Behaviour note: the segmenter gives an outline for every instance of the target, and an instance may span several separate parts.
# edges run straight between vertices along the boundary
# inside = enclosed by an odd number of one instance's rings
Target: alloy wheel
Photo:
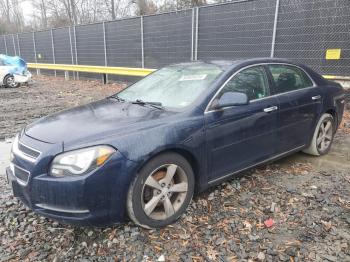
[[[317,147],[319,151],[323,152],[327,150],[331,144],[333,136],[333,134],[332,121],[329,119],[325,119],[321,124],[319,130],[316,142]]]
[[[17,86],[17,82],[16,84],[14,76],[9,76],[7,79],[6,84],[11,87],[16,87]]]
[[[150,218],[156,220],[164,220],[174,215],[182,206],[186,198],[188,190],[188,179],[186,174],[180,166],[173,164],[167,164],[159,167],[148,176],[143,186],[141,197],[143,212]]]

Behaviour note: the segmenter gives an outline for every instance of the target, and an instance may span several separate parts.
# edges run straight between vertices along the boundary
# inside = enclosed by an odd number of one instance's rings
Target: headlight
[[[55,157],[53,161],[49,172],[51,176],[59,177],[77,175],[83,175],[103,165],[116,150],[109,146],[94,146],[96,147],[91,147],[73,151],[61,154]]]

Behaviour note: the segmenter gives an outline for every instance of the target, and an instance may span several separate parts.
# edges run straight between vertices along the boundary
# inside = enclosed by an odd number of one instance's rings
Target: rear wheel
[[[3,81],[5,85],[5,87],[10,88],[16,88],[20,86],[20,83],[15,82],[15,77],[12,75],[7,75],[6,77],[5,75],[4,81]]]
[[[323,155],[328,153],[331,147],[333,141],[334,133],[334,119],[332,115],[325,113],[327,114],[323,114],[319,120],[318,124],[316,126],[312,140],[310,146],[306,149],[302,151],[304,152],[313,155],[318,156]]]
[[[184,213],[190,202],[193,196],[194,188],[194,175],[191,166],[182,156],[172,153],[167,153],[158,156],[151,160],[143,167],[130,186],[127,201],[127,209],[130,219],[140,226],[147,228],[159,228],[170,224],[174,222]]]

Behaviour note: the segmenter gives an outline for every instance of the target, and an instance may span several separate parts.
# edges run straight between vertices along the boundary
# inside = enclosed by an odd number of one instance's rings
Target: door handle
[[[313,100],[319,100],[321,97],[321,95],[315,95],[317,96],[313,96],[312,99]]]
[[[277,106],[273,106],[271,107],[265,108],[263,111],[268,113],[274,111],[278,109],[278,107]]]

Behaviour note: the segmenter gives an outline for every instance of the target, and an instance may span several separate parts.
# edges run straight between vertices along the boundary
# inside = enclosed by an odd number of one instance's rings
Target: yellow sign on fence
[[[339,60],[341,56],[341,49],[327,49],[326,54],[326,60]]]

